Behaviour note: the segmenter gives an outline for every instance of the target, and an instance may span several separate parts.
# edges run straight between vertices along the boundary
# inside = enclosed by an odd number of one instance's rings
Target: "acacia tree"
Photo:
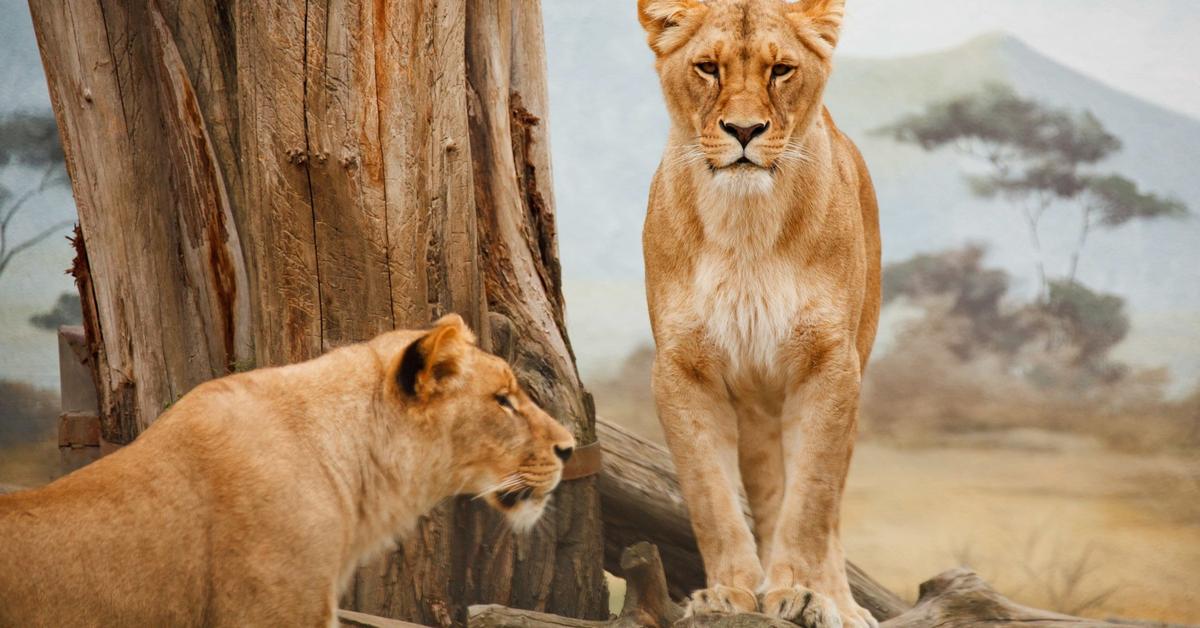
[[[1054,280],[1075,285],[1081,254],[1095,228],[1113,229],[1133,220],[1186,217],[1188,210],[1180,201],[1141,191],[1132,180],[1117,174],[1100,174],[1093,171],[1096,165],[1121,149],[1121,141],[1106,130],[1094,114],[1051,107],[1021,96],[1008,86],[992,84],[977,92],[930,105],[923,112],[907,116],[877,131],[929,151],[950,147],[985,164],[986,173],[966,175],[975,195],[989,199],[1000,197],[1017,204],[1030,237],[1042,301],[1049,300]],[[1078,235],[1074,242],[1062,244],[1070,249],[1070,264],[1061,278],[1049,278],[1039,227],[1048,209],[1074,206],[1080,215]]]
[[[565,330],[545,119],[547,99],[539,1],[421,0],[250,2],[31,0],[31,11],[83,229],[75,271],[98,390],[103,443],[128,444],[170,403],[201,382],[235,371],[309,359],[331,346],[367,339],[386,329],[419,327],[446,312],[457,311],[477,330],[482,346],[506,357],[533,398],[574,432],[582,446],[594,441],[594,412],[579,379]],[[360,570],[343,603],[355,609],[432,625],[462,623],[469,603],[492,602],[579,617],[603,617],[607,609],[595,478],[565,481],[536,534],[516,536],[482,504],[463,499],[436,510],[394,553]]]
[[[0,182],[0,277],[5,272],[14,258],[70,225],[72,221],[60,221],[19,242],[12,241],[12,230],[15,220],[34,198],[51,188],[70,184],[63,163],[63,155],[54,118],[48,113],[17,112],[0,120],[0,168],[12,165],[21,165],[41,171],[37,181],[18,193]]]
[[[1020,305],[1009,295],[1010,277],[1004,270],[985,266],[986,247],[970,244],[960,249],[918,254],[907,260],[888,264],[883,271],[883,304],[887,305],[902,297],[925,305],[926,315],[919,325],[925,332],[940,337],[956,358],[966,361],[980,358],[984,354],[1012,359],[1034,343],[1039,343],[1038,359],[1045,359],[1045,345],[1067,349],[1068,367],[1084,376],[1075,384],[1092,383],[1098,377],[1111,381],[1125,372],[1124,366],[1110,360],[1109,352],[1126,337],[1131,326],[1124,300],[1119,296],[1094,292],[1078,282],[1051,281],[1046,300]]]

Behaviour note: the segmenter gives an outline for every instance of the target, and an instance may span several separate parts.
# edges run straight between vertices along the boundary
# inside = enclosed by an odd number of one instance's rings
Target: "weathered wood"
[[[625,605],[620,616],[604,621],[584,621],[496,606],[473,606],[470,610],[469,626],[480,628],[631,628],[639,626],[682,628],[705,627],[738,628],[787,628],[795,624],[754,613],[732,615],[716,614],[688,617],[667,597],[662,561],[652,545],[642,543],[625,550],[620,561],[630,569],[625,574],[629,586]],[[1097,628],[1122,626],[1167,625],[1117,621],[1109,622],[1074,617],[1026,607],[1012,602],[997,593],[974,573],[965,569],[956,569],[941,574],[921,585],[919,602],[915,607],[881,624],[881,628],[926,628],[932,626],[943,628],[968,628],[982,625],[1014,628],[1027,626]]]
[[[661,553],[671,594],[678,599],[705,585],[703,566],[670,456],[664,447],[648,442],[617,426],[601,419],[596,421],[598,436],[604,450],[604,469],[598,480],[604,524],[605,563],[610,572],[619,573],[620,558],[625,548],[642,541],[655,544]],[[848,564],[851,587],[856,600],[881,621],[898,615],[909,608],[900,598],[873,580],[853,564]]]
[[[656,546],[642,542],[627,548],[620,559],[621,573],[627,585],[625,598],[621,615],[633,620],[639,625],[661,627],[670,626],[683,617],[683,609],[671,600],[667,586],[661,556]]]
[[[368,0],[229,3],[176,0],[31,0],[30,5],[80,215],[78,272],[91,360],[98,383],[102,443],[128,443],[168,405],[198,383],[233,371],[311,358],[329,347],[368,338],[385,329],[420,326],[448,311],[458,311],[478,331],[482,343],[508,356],[531,395],[574,431],[582,444],[595,440],[590,405],[576,372],[563,322],[547,133],[544,53],[538,0]],[[534,534],[518,537],[479,502],[453,501],[426,518],[397,551],[359,571],[345,599],[354,609],[434,625],[465,621],[467,604],[487,602],[600,618],[606,609],[596,488],[592,477],[562,487],[554,510]]]
[[[90,252],[89,263],[93,277],[103,277],[84,298],[97,303],[93,332],[99,337],[110,336],[99,364],[103,438],[111,442],[126,443],[158,415],[164,405],[198,383],[227,371],[247,351],[246,286],[234,230],[224,228],[231,219],[227,205],[222,205],[217,171],[208,167],[207,133],[191,108],[193,95],[177,81],[178,53],[162,36],[155,3],[79,2],[32,2],[31,7],[84,234],[88,240],[109,243]],[[115,342],[138,335],[158,338],[158,342]]]
[[[960,568],[945,572],[921,584],[918,603],[912,609],[882,624],[882,628],[924,628],[932,625],[941,628],[966,628],[984,625],[991,627],[1077,627],[1081,628],[1144,625],[1139,623],[1109,622],[1069,616],[1019,605],[1003,597],[970,570]]]
[[[544,51],[542,47],[538,1],[468,0],[466,44],[470,138],[480,236],[480,259],[491,320],[499,329],[492,336],[493,347],[513,365],[530,395],[558,420],[577,427],[574,435],[582,446],[594,441],[594,416],[583,395],[566,334],[549,173],[538,169],[549,163]],[[506,587],[526,591],[546,591],[546,596],[520,599],[517,605],[526,608],[560,608],[577,605],[576,617],[603,617],[608,604],[604,573],[594,567],[602,564],[601,525],[594,477],[568,482],[556,491],[554,507],[562,517],[539,527],[538,534],[514,540],[522,560],[512,568],[511,583],[484,571],[474,584],[481,589],[471,599],[499,598]],[[477,526],[470,548],[496,543],[494,532]],[[480,569],[482,555],[473,549],[469,559]],[[564,598],[579,597],[584,590],[592,592],[592,599],[572,601]],[[555,546],[573,548],[569,554],[554,550]],[[521,88],[531,90],[526,99],[520,92]],[[518,333],[504,333],[509,326]]]
[[[341,609],[337,614],[337,618],[340,626],[356,628],[417,628],[422,625],[403,621],[380,617],[363,613]]]

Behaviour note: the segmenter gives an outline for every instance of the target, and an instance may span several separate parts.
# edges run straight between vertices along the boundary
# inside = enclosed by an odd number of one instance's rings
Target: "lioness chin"
[[[572,435],[535,405],[519,387],[507,363],[476,348],[473,335],[456,314],[441,318],[431,331],[393,331],[301,364],[257,370],[208,382],[182,397],[131,445],[41,489],[0,496],[0,626],[333,626],[339,592],[359,563],[414,526],[418,518],[448,496],[464,493],[481,495],[520,529],[537,521],[575,444]]]
[[[667,149],[653,181],[643,235],[648,301],[656,345],[653,384],[659,416],[678,471],[707,573],[708,587],[692,596],[690,612],[759,610],[809,627],[874,626],[877,622],[851,596],[839,533],[839,508],[856,432],[859,387],[876,331],[880,301],[880,246],[876,198],[865,164],[853,144],[839,132],[821,102],[843,16],[843,0],[639,0],[639,18],[652,49],[671,121]],[[743,485],[752,510],[753,528],[744,521],[737,491]]]

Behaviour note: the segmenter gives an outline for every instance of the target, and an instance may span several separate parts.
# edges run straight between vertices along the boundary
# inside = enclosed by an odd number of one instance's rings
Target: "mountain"
[[[900,259],[930,247],[930,243],[974,239],[990,243],[994,259],[1021,277],[1030,278],[1025,232],[1004,202],[985,203],[972,198],[960,174],[973,163],[949,152],[932,154],[873,135],[870,131],[932,103],[976,91],[987,83],[1005,83],[1019,93],[1057,107],[1091,111],[1123,144],[1123,150],[1099,166],[1101,171],[1122,173],[1149,190],[1183,199],[1200,215],[1200,184],[1190,160],[1200,146],[1200,122],[1124,93],[1051,60],[1009,35],[990,33],[951,50],[900,59],[842,59],[836,68],[825,98],[839,125],[857,142],[872,169],[879,190],[888,259]],[[1199,256],[1194,245],[1200,242],[1200,219],[1135,224],[1097,236],[1085,252],[1082,279],[1093,287],[1123,295],[1137,308],[1150,310],[1200,308]],[[1048,243],[1071,240],[1076,231],[1074,209],[1060,208],[1045,224],[1044,238]],[[1164,279],[1174,287],[1164,290]]]
[[[1200,372],[1200,356],[1186,348],[1200,345],[1200,188],[1192,160],[1200,144],[1200,121],[1129,95],[1050,59],[1010,35],[994,32],[944,51],[899,58],[838,58],[825,100],[839,126],[858,144],[872,170],[880,200],[886,262],[975,241],[989,245],[989,262],[1014,273],[1017,293],[1031,294],[1035,288],[1027,233],[1012,207],[1000,202],[984,202],[972,197],[962,175],[978,165],[950,151],[929,153],[871,132],[931,103],[979,90],[986,83],[1007,83],[1019,93],[1054,106],[1090,111],[1125,144],[1122,151],[1098,166],[1101,172],[1116,172],[1134,179],[1145,189],[1185,200],[1197,216],[1187,220],[1133,224],[1091,237],[1079,275],[1091,287],[1125,296],[1134,319],[1134,332],[1121,357],[1146,364],[1171,363],[1177,375],[1189,378]],[[651,59],[639,32],[626,32],[604,22],[619,19],[598,10],[571,24],[547,24],[550,75],[552,147],[569,320],[584,372],[601,373],[615,367],[632,346],[649,338],[641,280],[640,233],[649,182],[660,157],[668,125]],[[1078,216],[1073,208],[1059,208],[1044,220],[1042,238],[1046,244],[1073,241]],[[581,51],[574,42],[592,28],[614,34]],[[1051,262],[1051,268],[1065,268],[1065,255]]]

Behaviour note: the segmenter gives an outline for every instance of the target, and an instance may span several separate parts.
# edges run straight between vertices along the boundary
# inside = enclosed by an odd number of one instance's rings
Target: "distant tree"
[[[1051,281],[1048,298],[1042,309],[1051,315],[1052,319],[1060,324],[1071,346],[1077,349],[1076,360],[1081,365],[1104,365],[1109,351],[1125,338],[1130,328],[1130,321],[1125,311],[1125,301],[1119,296],[1094,292],[1078,282],[1066,281]]]
[[[41,174],[37,181],[19,193],[0,183],[0,278],[15,257],[70,225],[73,221],[60,221],[19,242],[11,242],[11,228],[15,218],[26,208],[29,201],[52,187],[70,185],[64,166],[64,158],[54,118],[48,113],[17,112],[0,121],[0,168],[15,164],[40,169]]]
[[[1042,300],[1049,299],[1050,286],[1039,228],[1042,218],[1053,206],[1075,204],[1080,210],[1079,236],[1071,246],[1070,265],[1064,276],[1067,283],[1075,283],[1079,260],[1091,232],[1097,227],[1114,228],[1135,219],[1178,218],[1189,214],[1183,202],[1140,191],[1134,182],[1118,174],[1096,174],[1085,170],[1122,149],[1120,140],[1107,131],[1094,114],[1054,108],[1020,96],[1008,86],[992,84],[978,92],[928,106],[924,112],[905,117],[877,132],[931,151],[949,146],[986,164],[985,174],[967,176],[973,192],[983,198],[1001,197],[1017,203],[1030,236]]]
[[[1068,283],[1076,283],[1080,254],[1093,227],[1114,228],[1138,219],[1169,218],[1182,218],[1188,215],[1188,208],[1178,200],[1140,191],[1135,183],[1119,175],[1087,177],[1081,205],[1079,239],[1073,251],[1066,279]]]
[[[58,411],[58,400],[54,392],[37,388],[27,383],[0,379],[0,449],[14,445],[41,441],[52,437]]]
[[[1002,306],[1011,281],[1004,270],[983,266],[986,248],[979,244],[970,244],[963,248],[935,253],[919,254],[905,261],[888,264],[883,271],[883,303],[887,305],[902,296],[914,301],[940,299],[946,302],[946,315],[960,318],[967,322],[967,333],[947,344],[960,359],[968,359],[981,348],[1010,353],[1024,343],[1026,334],[1019,329],[1020,320]]]
[[[30,319],[30,324],[40,329],[51,331],[57,330],[60,326],[69,325],[79,325],[82,321],[81,301],[78,293],[64,292],[59,297],[55,304],[49,311],[34,315]]]
[[[902,297],[926,306],[926,315],[920,324],[936,332],[949,350],[961,360],[974,359],[984,352],[1011,359],[1027,348],[1042,354],[1047,348],[1062,349],[1071,369],[1088,376],[1088,380],[1112,380],[1124,373],[1124,367],[1109,360],[1109,351],[1125,338],[1130,328],[1124,300],[1119,296],[1095,292],[1076,281],[1050,280],[1047,299],[1032,303],[1017,303],[1007,294],[1011,279],[1004,270],[985,266],[986,249],[982,245],[972,244],[959,249],[917,255],[907,260],[890,264],[883,269],[883,301],[885,305]]]

